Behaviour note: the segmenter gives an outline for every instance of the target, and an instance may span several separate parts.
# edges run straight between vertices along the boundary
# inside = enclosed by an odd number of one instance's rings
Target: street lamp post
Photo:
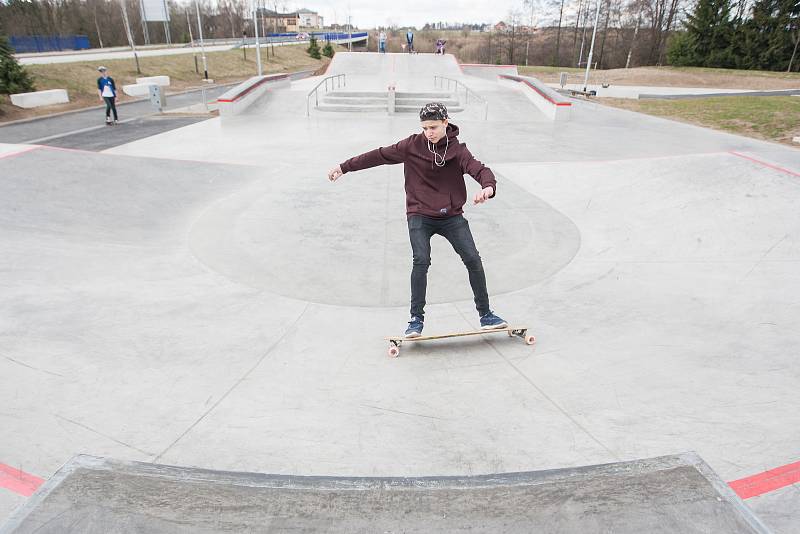
[[[259,35],[258,24],[258,8],[256,3],[254,1],[253,8],[253,14],[255,37],[256,54],[257,62],[257,72],[260,77],[262,74],[262,67],[260,49]]]
[[[600,10],[601,0],[597,0],[597,6],[594,25],[591,44],[587,62],[583,91],[585,92],[587,91],[588,81],[591,65],[593,53],[593,50],[595,43],[596,32],[599,18],[599,14]]]
[[[199,7],[199,4],[196,0],[195,4],[198,23],[199,34],[201,49],[204,71],[204,79],[208,80],[207,58],[205,53],[203,35],[202,24]]]

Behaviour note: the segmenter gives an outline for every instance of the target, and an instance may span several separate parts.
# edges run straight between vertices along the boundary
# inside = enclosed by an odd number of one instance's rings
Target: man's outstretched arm
[[[496,193],[496,179],[492,171],[473,156],[464,145],[462,159],[461,163],[463,172],[473,177],[477,182],[481,184],[482,190],[474,196],[474,204],[482,203],[489,199],[494,197]]]
[[[376,149],[362,154],[349,159],[332,169],[328,173],[328,179],[334,181],[345,173],[355,171],[362,170],[382,165],[387,165],[396,164],[404,162],[407,154],[407,149],[411,136],[393,145]]]

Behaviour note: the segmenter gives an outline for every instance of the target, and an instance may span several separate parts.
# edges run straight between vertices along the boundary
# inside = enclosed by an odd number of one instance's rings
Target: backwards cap
[[[444,120],[448,119],[448,114],[446,106],[442,103],[438,102],[430,102],[421,108],[419,115],[421,121],[432,120]]]

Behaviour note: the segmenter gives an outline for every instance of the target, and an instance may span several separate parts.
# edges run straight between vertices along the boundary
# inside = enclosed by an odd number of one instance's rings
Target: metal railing
[[[186,88],[186,93],[200,92],[201,102],[205,108],[206,113],[210,112],[208,99],[207,92],[213,89],[217,89],[223,86],[217,85],[208,84],[201,86],[194,86]]]
[[[458,80],[438,75],[434,75],[434,86],[438,88],[444,88],[446,81],[446,87],[449,92],[451,86],[455,86],[455,93],[458,98],[459,88],[463,88],[465,97],[465,105],[469,104],[470,94],[474,100],[475,100],[484,106],[484,115],[483,119],[487,121],[488,115],[488,101],[483,97]]]
[[[339,75],[328,76],[321,81],[308,93],[307,97],[306,116],[310,116],[310,106],[309,104],[311,96],[314,95],[315,99],[315,107],[319,106],[319,100],[318,93],[320,88],[324,83],[326,94],[328,91],[329,81],[330,79],[330,84],[331,90],[335,88],[339,88],[346,85],[346,74],[337,74]]]

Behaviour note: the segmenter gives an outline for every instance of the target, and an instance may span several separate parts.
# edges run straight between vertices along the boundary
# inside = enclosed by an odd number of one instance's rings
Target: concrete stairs
[[[388,91],[357,91],[337,90],[326,94],[321,97],[319,106],[315,108],[320,111],[333,112],[388,112]],[[444,92],[403,92],[397,91],[395,95],[395,113],[417,113],[424,104],[432,101],[443,102],[447,107],[449,112],[458,112],[464,110],[452,93]]]

